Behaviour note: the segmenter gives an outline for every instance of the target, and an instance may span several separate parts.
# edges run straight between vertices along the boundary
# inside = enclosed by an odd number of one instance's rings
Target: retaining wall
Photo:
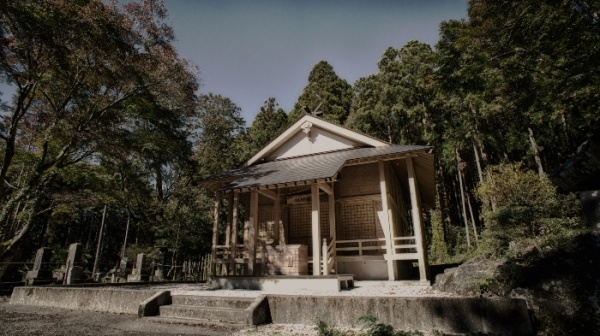
[[[71,309],[80,309],[107,312],[130,314],[137,315],[140,304],[157,293],[157,290],[133,290],[119,289],[97,288],[70,288],[48,287],[16,287],[13,291],[10,303],[27,305],[57,307]]]
[[[437,330],[449,333],[492,333],[496,335],[513,335],[518,336],[533,335],[533,330],[525,301],[517,299],[452,298],[429,297],[415,298],[389,297],[353,297],[297,296],[269,295],[268,299],[271,316],[273,323],[294,323],[313,324],[318,320],[339,326],[358,325],[359,318],[366,315],[372,315],[378,317],[379,321],[399,329],[410,330]]]

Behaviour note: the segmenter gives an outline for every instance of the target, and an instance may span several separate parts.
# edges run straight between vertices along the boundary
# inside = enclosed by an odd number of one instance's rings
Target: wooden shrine
[[[434,160],[431,147],[402,145],[392,145],[308,115],[300,119],[251,158],[242,168],[209,177],[199,183],[215,191],[214,226],[212,243],[213,275],[219,264],[220,274],[269,275],[306,275],[353,274],[356,279],[383,280],[402,280],[407,279],[428,280],[428,269],[422,215],[423,207],[434,207]]]

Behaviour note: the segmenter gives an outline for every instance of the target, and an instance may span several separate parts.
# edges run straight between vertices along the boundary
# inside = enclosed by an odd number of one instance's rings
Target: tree
[[[470,25],[474,40],[489,56],[488,67],[500,74],[493,94],[504,102],[502,112],[517,125],[522,135],[520,139],[529,146],[529,154],[534,160],[534,164],[541,175],[549,167],[558,165],[598,128],[598,98],[593,92],[600,82],[600,51],[595,47],[600,41],[598,18],[598,5],[587,1],[576,1],[564,0],[535,4],[528,2],[479,0],[471,2],[469,6]]]
[[[198,101],[197,110],[198,115],[197,128],[200,132],[199,138],[195,146],[195,151],[194,158],[198,165],[199,169],[198,173],[200,177],[206,177],[210,175],[220,173],[236,167],[242,163],[241,159],[233,149],[232,145],[240,132],[244,131],[245,121],[241,116],[241,112],[240,108],[228,98],[210,93],[209,94],[200,96]]]
[[[265,101],[259,112],[256,116],[251,126],[247,131],[247,133],[250,143],[250,155],[254,154],[278,135],[285,129],[288,124],[288,117],[284,110],[278,107],[279,106],[274,98],[270,98]]]
[[[435,128],[433,99],[434,95],[433,78],[435,66],[435,55],[428,45],[412,40],[399,50],[388,48],[382,56],[378,63],[379,70],[377,74],[361,79],[356,83],[351,115],[346,123],[348,127],[385,139],[391,143],[414,144],[431,144],[435,141],[434,126]]]
[[[96,162],[104,155],[119,153],[125,158],[130,152],[132,134],[138,132],[141,119],[154,126],[170,124],[161,130],[173,136],[184,117],[192,111],[197,81],[188,64],[179,58],[172,44],[174,32],[162,22],[166,17],[166,12],[161,2],[149,0],[142,3],[128,3],[122,8],[96,0],[77,2],[50,1],[16,2],[2,0],[0,4],[0,39],[2,56],[0,62],[0,78],[15,88],[15,94],[6,114],[2,118],[2,164],[0,172],[0,199],[2,203],[0,214],[0,259],[4,261],[18,255],[20,246],[39,215],[50,210],[45,202],[62,171],[81,162]]]
[[[304,107],[307,107],[310,111],[317,112],[317,110],[324,113],[322,118],[328,121],[339,124],[343,124],[348,116],[352,99],[352,87],[335,73],[333,68],[327,61],[321,61],[314,66],[309,75],[308,80],[308,85],[305,87],[288,119],[292,123],[306,113]]]

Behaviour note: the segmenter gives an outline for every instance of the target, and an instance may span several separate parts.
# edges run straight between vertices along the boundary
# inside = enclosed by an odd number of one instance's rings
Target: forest
[[[267,97],[250,126],[241,116],[241,109],[230,99],[216,93],[201,93],[199,70],[176,53],[173,30],[165,22],[169,15],[161,1],[150,0],[121,4],[96,0],[66,1],[22,1],[0,0],[0,80],[15,89],[13,95],[0,95],[0,278],[5,281],[17,280],[40,247],[51,247],[56,261],[64,260],[69,243],[82,243],[86,261],[92,264],[105,208],[105,226],[99,270],[107,271],[127,255],[131,261],[139,251],[155,255],[160,247],[169,249],[171,266],[202,258],[210,249],[212,195],[195,184],[203,178],[238,166],[309,109],[322,111],[324,119],[395,144],[429,145],[435,147],[437,208],[426,211],[430,264],[461,262],[478,255],[508,255],[510,246],[551,248],[586,231],[576,196],[558,192],[548,177],[576,154],[579,145],[600,131],[600,3],[587,0],[520,1],[504,0],[470,0],[467,19],[441,22],[439,41],[433,46],[415,41],[382,51],[377,72],[352,84],[339,77],[326,59],[316,64],[309,74],[307,83],[291,112],[279,108],[276,98]]]

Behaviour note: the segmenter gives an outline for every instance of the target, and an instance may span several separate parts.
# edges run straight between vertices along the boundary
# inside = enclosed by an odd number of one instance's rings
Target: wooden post
[[[234,190],[233,194],[232,225],[231,236],[230,240],[231,244],[231,271],[232,275],[235,275],[236,270],[236,265],[235,261],[237,253],[238,231],[238,226],[239,196],[239,192],[235,191]]]
[[[327,239],[323,239],[322,247],[323,265],[322,269],[323,275],[329,275],[328,258],[329,260]]]
[[[397,268],[395,260],[392,258],[394,254],[393,243],[390,229],[391,225],[389,215],[388,195],[385,171],[385,162],[380,160],[378,163],[379,165],[379,173],[380,187],[382,211],[380,217],[381,224],[383,229],[386,241],[387,258],[388,278],[391,281],[395,281],[397,277]]]
[[[220,219],[221,195],[221,191],[217,190],[215,193],[214,210],[214,215],[213,234],[212,238],[211,269],[211,273],[213,276],[216,275],[216,258],[217,254],[218,236],[218,227]]]
[[[279,189],[277,189],[275,198],[274,203],[273,217],[274,221],[273,234],[274,234],[273,239],[273,245],[276,246],[281,245],[280,236],[281,215],[281,211],[280,196]]]
[[[248,275],[254,275],[255,270],[256,258],[256,250],[258,231],[258,194],[257,190],[252,190],[250,198],[250,216],[249,220],[248,241]]]
[[[332,252],[333,263],[333,267],[337,274],[336,251],[336,216],[335,207],[334,186],[332,181],[331,186],[332,192],[328,195],[329,217],[330,231],[329,235],[331,240],[333,241]]]
[[[414,233],[417,247],[420,281],[427,281],[428,274],[427,263],[425,253],[424,235],[423,225],[421,217],[420,200],[418,188],[412,158],[408,157],[406,160],[407,164],[408,179],[410,192],[411,206],[411,212],[414,229]]]
[[[230,247],[230,241],[232,228],[233,210],[233,192],[229,192],[228,194],[227,215],[227,224],[225,238],[225,245]]]
[[[311,185],[311,190],[312,212],[311,216],[312,218],[312,235],[313,269],[313,276],[319,276],[321,267],[320,268],[321,259],[320,255],[321,249],[320,242],[321,244],[320,223],[320,208],[319,191],[319,187],[316,183]]]

